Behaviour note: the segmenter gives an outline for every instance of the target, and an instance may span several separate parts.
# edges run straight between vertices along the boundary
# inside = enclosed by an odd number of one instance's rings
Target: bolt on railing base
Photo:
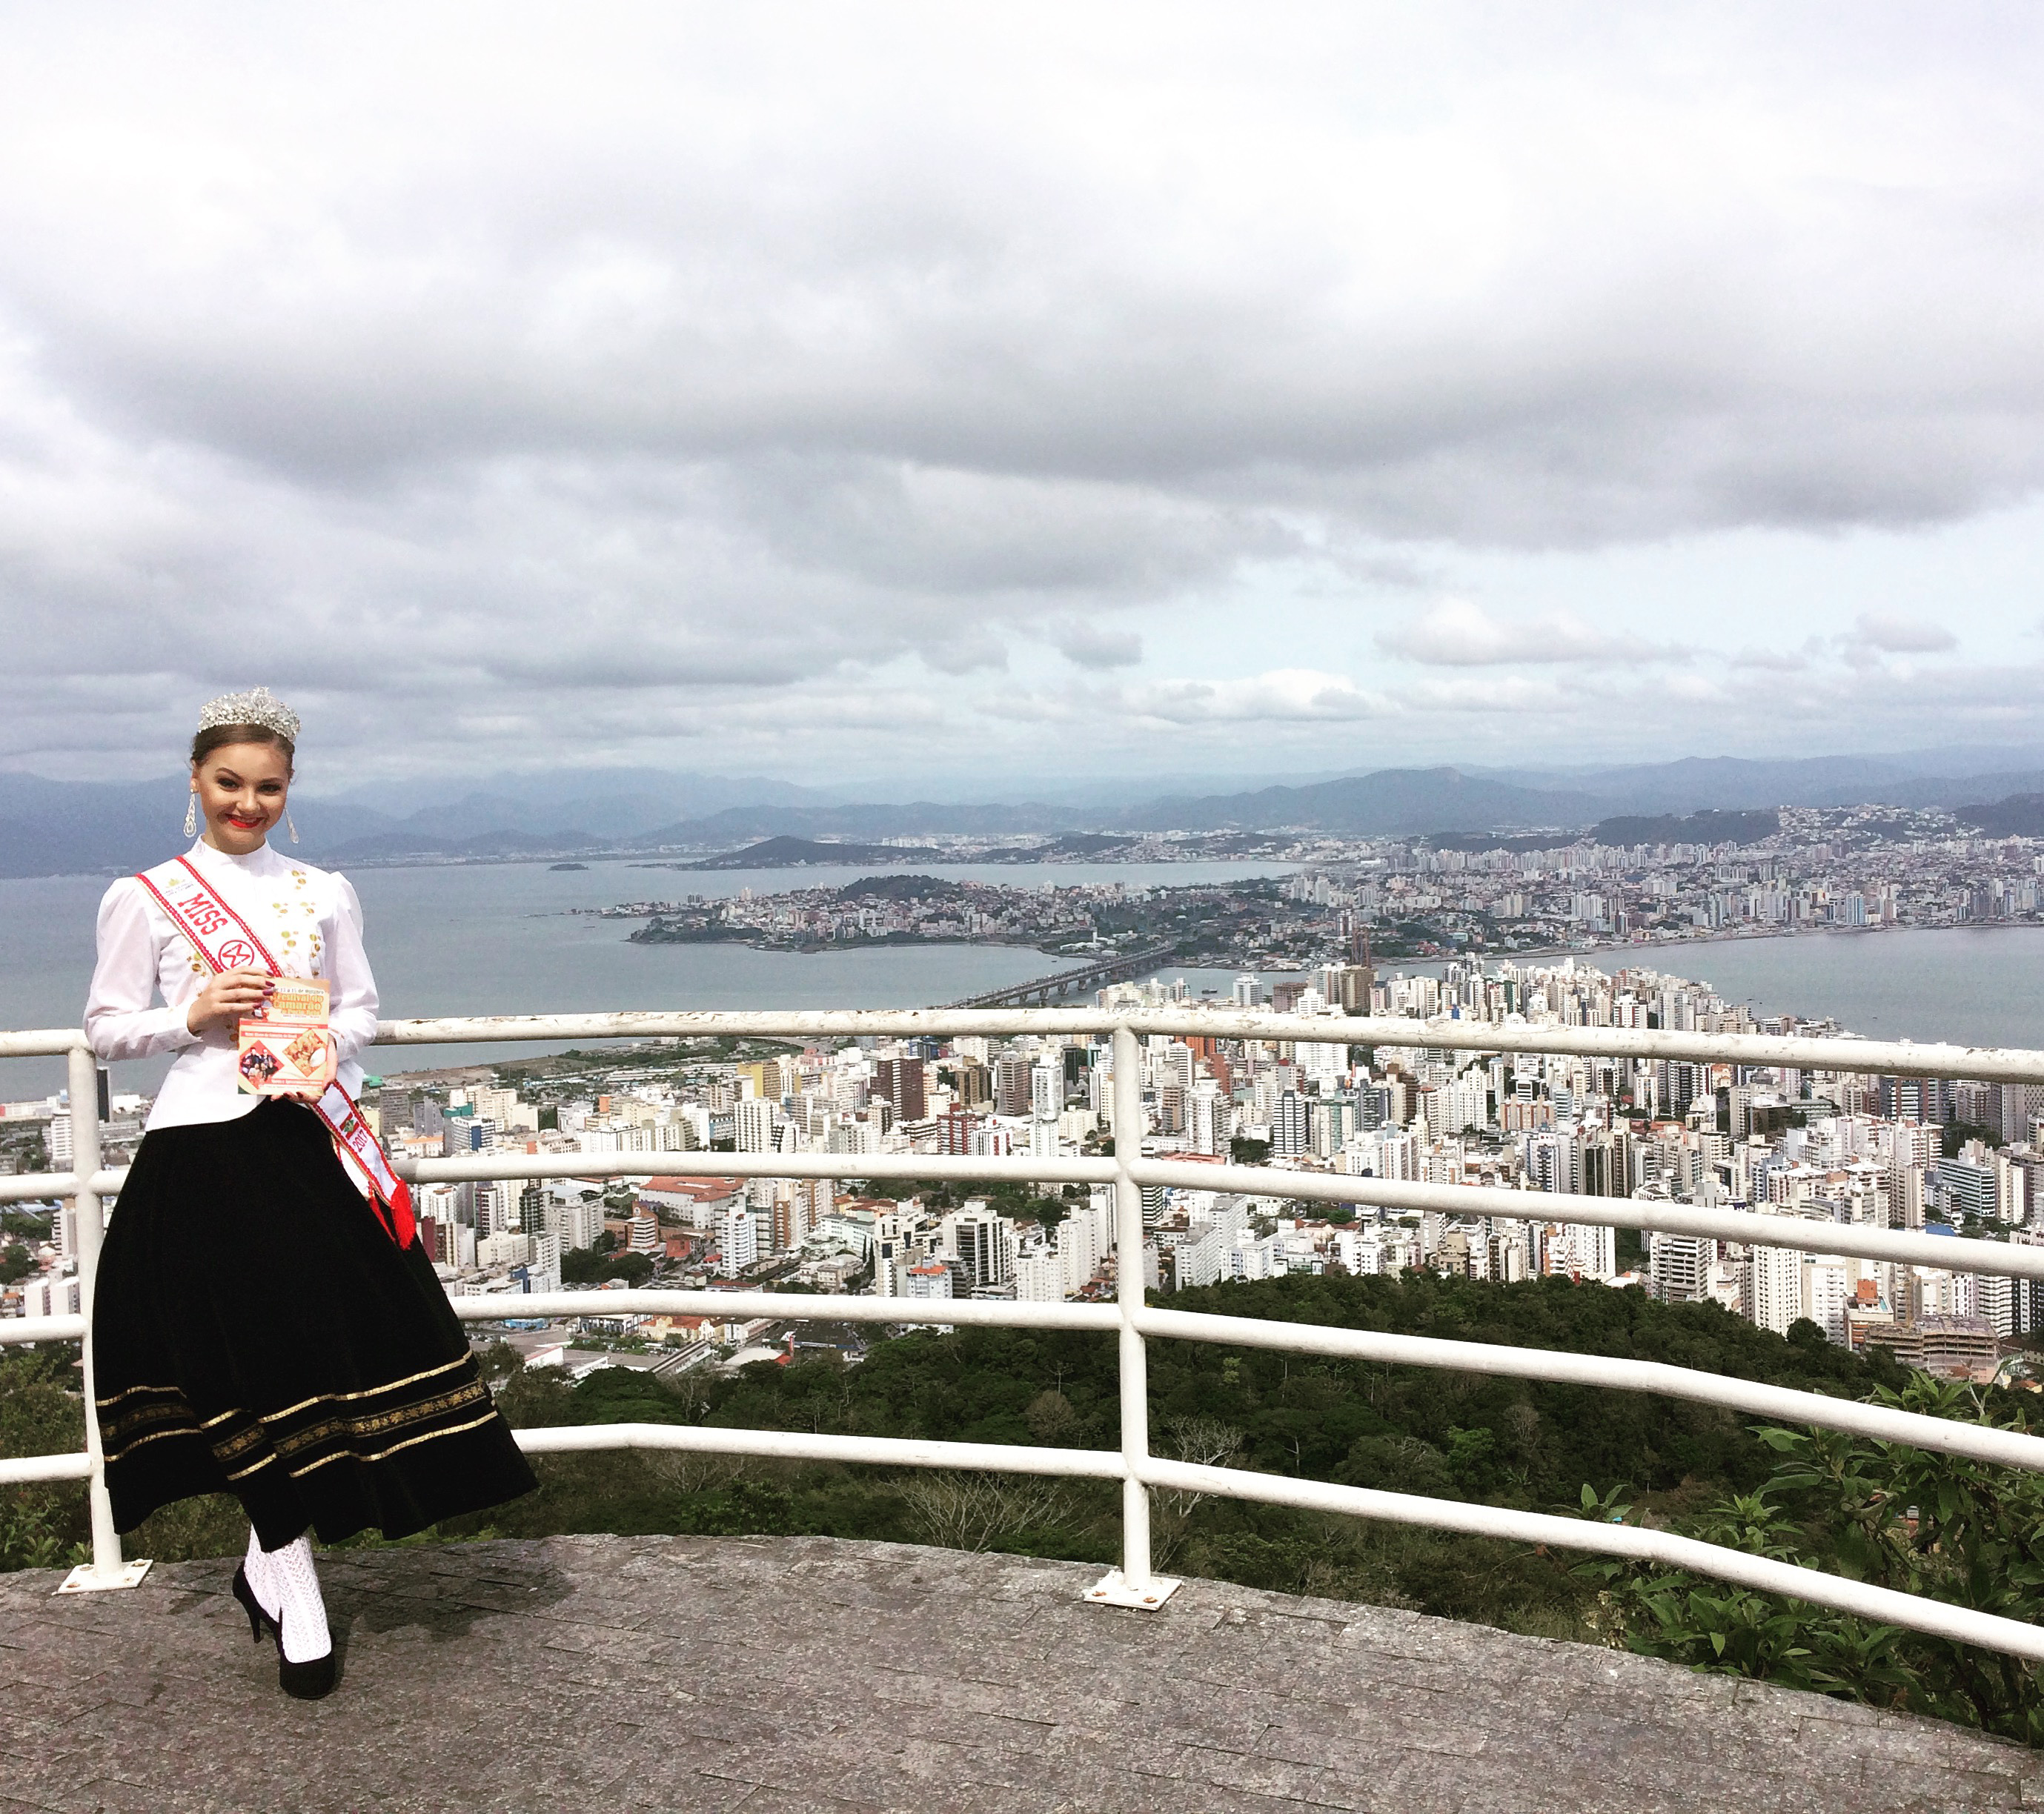
[[[153,1564],[150,1558],[125,1561],[118,1569],[102,1576],[90,1562],[75,1566],[56,1591],[60,1594],[73,1594],[131,1589],[139,1586]]]
[[[1162,1606],[1182,1583],[1180,1578],[1152,1576],[1139,1587],[1129,1584],[1120,1569],[1110,1570],[1096,1585],[1088,1590],[1085,1597],[1088,1602],[1142,1610],[1154,1610]]]

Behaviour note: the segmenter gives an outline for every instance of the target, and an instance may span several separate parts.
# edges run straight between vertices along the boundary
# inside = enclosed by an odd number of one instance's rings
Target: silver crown
[[[302,726],[299,717],[264,687],[259,686],[247,692],[220,696],[208,702],[201,712],[198,728],[201,732],[224,726],[254,725],[275,732],[286,741],[295,744]]]

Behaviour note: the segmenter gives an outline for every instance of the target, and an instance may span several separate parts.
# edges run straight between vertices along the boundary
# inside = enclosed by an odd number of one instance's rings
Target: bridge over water
[[[1134,977],[1143,970],[1168,962],[1174,955],[1175,947],[1163,945],[1110,958],[1084,967],[1061,972],[986,992],[944,1005],[948,1009],[1044,1006],[1072,993],[1088,990]]]
[[[1525,1638],[1408,1613],[1192,1581],[1155,1612],[1086,1605],[1093,1566],[820,1539],[583,1538],[331,1552],[321,1562],[344,1670],[336,1693],[317,1704],[287,1701],[228,1589],[232,1559],[157,1566],[139,1589],[58,1598],[54,1570],[0,1576],[0,1809],[6,1814],[445,1814],[452,1809],[543,1814],[587,1807],[686,1814],[1303,1814],[1356,1809],[1390,1814],[1654,1814],[1874,1808],[1884,1814],[1967,1814],[2044,1801],[2044,1757],[1941,1724],[1592,1647]]]

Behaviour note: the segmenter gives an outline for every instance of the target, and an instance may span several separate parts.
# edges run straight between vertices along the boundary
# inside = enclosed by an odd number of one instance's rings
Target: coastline
[[[626,936],[625,943],[643,945],[738,946],[763,952],[804,955],[891,949],[937,947],[1032,950],[1051,959],[1070,955],[1075,961],[1083,961],[1086,954],[1069,954],[1048,949],[1030,940],[978,938],[962,935],[953,937],[907,933],[801,943],[759,940],[738,935],[659,932],[644,928]],[[611,917],[600,913],[590,917]]]
[[[1778,940],[1860,937],[1880,934],[1973,930],[1986,931],[2019,929],[2029,925],[2044,930],[2044,922],[2003,920],[1953,926],[1879,925],[1863,927],[1815,927],[1746,932],[1715,932],[1695,938],[1535,947],[1503,951],[1485,950],[1481,955],[1485,962],[1598,955],[1609,953],[1678,951],[1712,946],[1751,944]],[[1429,958],[1416,961],[1431,963],[1458,961],[1456,958]]]

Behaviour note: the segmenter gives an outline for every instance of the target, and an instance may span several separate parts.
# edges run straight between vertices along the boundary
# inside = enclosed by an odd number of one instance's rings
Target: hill
[[[1956,810],[1990,836],[2044,829],[2044,777],[2034,751],[1967,751],[1777,762],[1723,757],[1603,768],[1485,770],[1462,766],[1383,769],[1228,790],[1145,796],[1133,782],[1116,802],[1111,778],[1089,783],[1082,801],[859,801],[769,779],[632,770],[559,771],[455,782],[426,778],[321,795],[309,764],[293,801],[307,858],[327,863],[571,855],[632,851],[720,851],[713,867],[939,860],[932,854],[881,844],[890,837],[1026,836],[1049,841],[1043,850],[990,851],[980,861],[1104,856],[1130,838],[1158,831],[1256,836],[1299,829],[1349,836],[1430,836],[1473,848],[1564,842],[1594,826],[1603,842],[1719,841],[1693,821],[1700,814],[1759,824],[1774,807],[1877,805]],[[182,774],[134,782],[71,782],[0,771],[0,876],[121,873],[160,859],[177,848],[186,786]],[[790,854],[802,844],[826,847],[821,855]]]
[[[943,860],[941,853],[928,847],[812,840],[791,836],[778,836],[698,862],[675,867],[684,870],[701,871],[824,866],[858,866]]]
[[[2015,794],[1993,803],[1964,805],[1954,809],[1955,817],[1988,837],[2044,836],[2044,791]]]
[[[1617,847],[1675,844],[1712,844],[1727,843],[1742,845],[1755,843],[1775,834],[1781,828],[1778,810],[1717,811],[1706,810],[1685,816],[1619,816],[1598,822],[1589,836],[1599,844]]]
[[[913,873],[905,874],[863,878],[841,888],[836,892],[841,899],[920,900],[954,900],[964,895],[966,890],[957,882]]]

